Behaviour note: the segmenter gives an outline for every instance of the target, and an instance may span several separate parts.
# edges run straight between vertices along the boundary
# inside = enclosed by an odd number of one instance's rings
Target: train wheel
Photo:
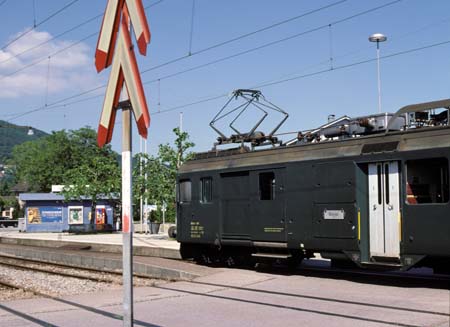
[[[177,235],[177,233],[176,226],[173,226],[169,227],[168,231],[168,235],[170,238],[174,238],[175,239]]]

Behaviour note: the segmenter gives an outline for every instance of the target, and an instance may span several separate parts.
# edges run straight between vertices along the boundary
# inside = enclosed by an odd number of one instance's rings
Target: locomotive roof
[[[301,161],[360,156],[379,153],[398,152],[439,148],[450,148],[450,126],[442,127],[431,127],[412,129],[404,131],[392,132],[358,137],[341,140],[285,146],[278,146],[270,149],[258,150],[242,153],[234,153],[217,151],[213,151],[205,153],[206,158],[202,159],[196,159],[188,161],[180,167],[179,173],[236,168],[241,168],[259,165],[276,164]]]

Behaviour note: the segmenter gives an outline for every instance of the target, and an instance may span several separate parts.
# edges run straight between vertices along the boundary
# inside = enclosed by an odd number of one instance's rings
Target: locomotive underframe
[[[227,258],[247,257],[299,259],[318,253],[337,262],[344,259],[350,260],[363,267],[405,269],[422,264],[438,268],[448,266],[450,255],[450,207],[448,199],[448,176],[450,156],[450,128],[440,127],[359,138],[341,141],[278,148],[235,155],[191,161],[182,166],[178,178],[178,191],[183,193],[190,183],[190,199],[186,202],[185,195],[179,194],[177,209],[177,236],[182,248],[182,255],[188,257],[213,257],[217,255]],[[408,169],[415,171],[416,176],[408,176]],[[439,170],[441,175],[428,171]],[[426,191],[424,185],[434,189]]]

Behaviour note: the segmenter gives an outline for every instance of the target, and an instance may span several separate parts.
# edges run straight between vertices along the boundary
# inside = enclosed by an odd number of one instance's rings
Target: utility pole
[[[148,220],[151,217],[148,217],[148,201],[147,190],[148,192],[147,185],[147,177],[148,179],[147,173],[147,169],[144,174],[145,188],[144,192],[145,196],[144,204],[146,217],[147,217]],[[145,163],[145,167],[147,167],[148,160],[147,159],[147,139],[144,139],[144,152],[146,156],[144,161]]]
[[[143,199],[142,190],[140,190],[140,229],[141,233],[144,231],[143,226]],[[142,167],[143,163],[142,152],[142,143],[143,139],[144,138],[140,137],[140,150],[139,165],[140,170],[139,172],[139,176],[142,182]]]
[[[97,134],[97,142],[100,148],[111,142],[117,109],[122,109],[123,138],[122,143],[122,221],[123,227],[122,231],[123,241],[122,255],[123,267],[123,327],[133,327],[133,246],[132,182],[131,165],[132,161],[131,110],[136,121],[139,133],[143,138],[147,137],[150,120],[147,103],[131,38],[133,28],[137,43],[137,48],[142,55],[146,55],[147,46],[150,42],[150,32],[143,5],[141,0],[126,0],[122,1],[108,0],[100,31],[95,54],[95,65],[98,73],[111,65],[111,73],[108,82]],[[125,85],[129,101],[120,101],[118,97],[124,90]]]
[[[381,87],[380,66],[380,42],[384,42],[388,39],[387,38],[386,36],[380,33],[375,33],[370,36],[369,39],[370,42],[375,42],[376,44],[377,60],[377,76],[378,96],[378,112],[380,113],[382,112],[381,97]]]
[[[179,129],[182,134],[183,131],[183,112],[180,112],[179,119]]]
[[[128,100],[119,104],[122,110],[122,123],[123,127],[122,132],[122,219],[123,227],[122,231],[123,241],[123,280],[124,296],[123,300],[124,314],[124,326],[133,326],[133,258],[132,253],[133,241],[133,229],[132,224],[133,220],[132,207],[132,183],[131,164],[132,160],[131,156],[132,148],[131,121],[131,102]]]

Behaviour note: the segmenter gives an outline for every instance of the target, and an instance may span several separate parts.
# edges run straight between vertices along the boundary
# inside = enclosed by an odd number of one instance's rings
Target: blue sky
[[[195,151],[204,151],[210,149],[217,135],[207,125],[227,100],[227,96],[233,89],[246,88],[309,74],[313,75],[260,88],[267,99],[289,113],[290,117],[279,132],[291,132],[316,127],[326,121],[328,114],[356,116],[377,112],[376,61],[329,71],[331,55],[334,68],[376,58],[375,44],[369,43],[368,36],[376,32],[385,33],[389,39],[381,45],[381,55],[386,56],[450,40],[450,0],[404,0],[340,23],[334,22],[391,2],[387,0],[362,1],[358,0],[282,0],[229,0],[225,1],[195,0],[194,28],[190,47],[192,0],[143,0],[144,6],[155,5],[146,10],[152,35],[146,58],[137,54],[141,71],[187,55],[190,48],[193,55],[175,63],[151,70],[142,75],[146,94],[152,118],[149,134],[149,152],[154,153],[159,143],[172,142],[172,129],[178,125],[179,113],[183,112],[183,126],[196,144]],[[72,0],[35,0],[35,12],[37,27],[19,40],[4,48],[10,41],[34,25],[33,0],[7,0],[0,3],[0,119],[23,125],[30,125],[48,132],[63,129],[76,129],[88,125],[96,129],[100,115],[103,89],[59,103],[66,106],[51,106],[55,102],[105,84],[109,75],[109,69],[97,75],[94,65],[94,55],[97,35],[85,38],[100,29],[101,17],[89,23],[20,56],[15,55],[104,12],[105,0],[80,0],[48,21],[42,21]],[[449,98],[450,56],[450,42],[442,45],[381,60],[382,99],[383,111],[392,112],[407,104]],[[331,4],[329,8],[199,54],[202,49]],[[171,77],[166,76],[329,24],[331,26],[182,74]],[[118,117],[112,144],[115,151],[120,151],[121,125]],[[134,131],[134,150],[139,150],[138,132]],[[217,99],[190,106],[185,105],[217,96]],[[251,120],[243,122],[242,129],[251,128]],[[83,39],[80,43],[65,51],[63,49]],[[12,119],[33,109],[40,110]],[[41,60],[39,64],[26,68],[29,64]],[[274,115],[270,122],[275,122],[279,117]]]

